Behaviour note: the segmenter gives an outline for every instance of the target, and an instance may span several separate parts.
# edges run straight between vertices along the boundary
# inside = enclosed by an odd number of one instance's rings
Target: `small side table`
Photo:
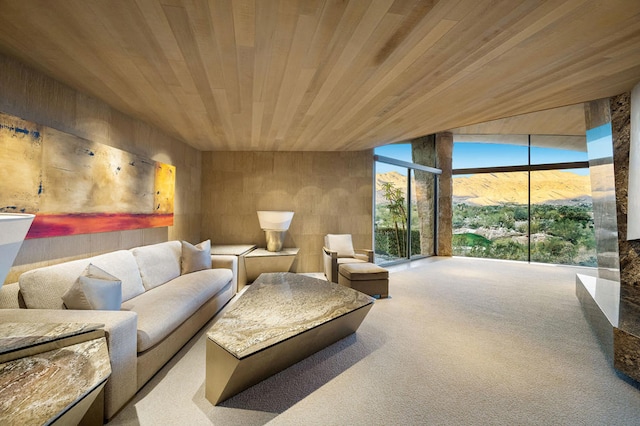
[[[1,323],[0,328],[0,424],[45,424],[68,425],[82,424],[103,425],[104,400],[103,388],[111,373],[110,362],[103,324],[71,323]]]
[[[299,248],[284,248],[278,252],[272,252],[262,248],[258,248],[245,255],[245,262],[247,274],[247,281],[252,282],[257,279],[261,273],[282,272],[289,272],[290,269],[299,251]]]
[[[245,262],[245,256],[256,248],[256,245],[211,245],[211,255],[233,255],[238,257],[238,292],[247,284],[247,276]]]

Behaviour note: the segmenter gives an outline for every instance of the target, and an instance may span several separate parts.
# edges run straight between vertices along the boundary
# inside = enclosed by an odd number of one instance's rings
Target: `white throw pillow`
[[[185,241],[182,241],[182,248],[181,269],[183,275],[189,273],[212,268],[211,249],[211,244],[210,240],[206,240],[195,246]]]
[[[122,302],[122,284],[120,280],[96,266],[90,263],[73,285],[62,297],[62,299],[67,309],[92,310],[120,310]]]
[[[352,242],[352,238],[350,234],[327,234],[328,249],[332,251],[337,251],[337,257],[354,257],[355,253]]]

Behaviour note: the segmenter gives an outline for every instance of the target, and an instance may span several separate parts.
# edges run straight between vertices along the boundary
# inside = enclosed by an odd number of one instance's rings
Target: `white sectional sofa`
[[[233,256],[211,255],[212,267],[190,272],[183,270],[190,245],[175,240],[163,243],[117,251],[85,259],[77,260],[31,270],[21,275],[18,283],[4,285],[0,290],[0,322],[69,322],[104,323],[106,332],[112,369],[112,374],[105,387],[105,418],[112,418],[163,365],[237,293],[237,258]],[[85,271],[90,263],[121,280],[122,302],[120,310],[67,310],[62,298]]]

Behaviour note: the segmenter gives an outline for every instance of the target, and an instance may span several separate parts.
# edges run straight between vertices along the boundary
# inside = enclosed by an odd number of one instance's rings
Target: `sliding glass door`
[[[435,174],[419,170],[410,169],[411,208],[410,213],[410,257],[413,258],[435,255],[436,233],[436,189],[437,179]]]
[[[376,174],[375,213],[374,231],[376,263],[385,263],[407,258],[407,245],[408,241],[407,232],[408,227],[407,178],[407,169],[391,165],[385,165],[383,173]]]
[[[436,222],[437,174],[439,170],[405,161],[376,155],[375,168],[375,187],[374,242],[376,263],[382,264],[435,255],[436,239]]]

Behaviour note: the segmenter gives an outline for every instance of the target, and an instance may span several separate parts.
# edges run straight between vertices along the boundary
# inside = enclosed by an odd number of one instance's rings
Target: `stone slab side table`
[[[238,292],[247,284],[247,276],[245,262],[245,256],[256,249],[256,245],[211,245],[211,255],[233,255],[238,257]]]
[[[104,402],[102,390],[111,372],[110,361],[102,324],[60,323],[2,323],[0,327],[0,424],[44,425],[103,424]]]
[[[284,248],[280,251],[276,252],[272,252],[263,248],[259,248],[252,251],[245,256],[245,261],[247,273],[247,278],[248,282],[253,282],[263,273],[289,272],[299,251],[299,248]]]

